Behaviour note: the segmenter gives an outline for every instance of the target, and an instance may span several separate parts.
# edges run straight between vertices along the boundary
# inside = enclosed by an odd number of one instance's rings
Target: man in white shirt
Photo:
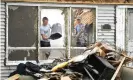
[[[40,43],[41,45],[41,47],[50,47],[50,42],[49,38],[51,33],[50,31],[51,27],[48,23],[48,18],[47,17],[43,17],[43,21],[42,19],[43,23],[41,27],[40,26],[40,30],[41,38],[42,38]]]
[[[41,47],[50,47],[50,45],[51,47],[49,38],[51,33],[51,31],[50,33],[51,29],[50,31],[51,27],[48,23],[48,18],[47,17],[43,17],[42,22],[43,20],[43,23],[41,27],[40,28],[41,39],[40,44]],[[48,50],[42,50],[42,55],[41,53],[39,58],[42,60],[43,59],[47,59],[49,57],[50,53],[50,51]]]

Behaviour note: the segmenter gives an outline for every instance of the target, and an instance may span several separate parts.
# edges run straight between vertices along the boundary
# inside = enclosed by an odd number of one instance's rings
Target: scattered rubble
[[[125,54],[127,53],[123,51],[119,51],[119,52],[113,49],[113,48],[106,44],[104,43],[98,42],[93,45],[87,47],[87,48],[83,53],[83,54],[77,56],[67,61],[55,60],[54,62],[47,64],[45,63],[40,65],[36,64],[34,64],[30,62],[24,63],[26,64],[21,63],[18,65],[16,71],[12,72],[7,80],[21,80],[21,76],[30,76],[28,80],[65,80],[113,80],[117,78],[117,80],[121,80],[119,75],[117,75],[121,73],[119,72],[122,65],[127,63],[133,60],[133,58],[130,57]]]

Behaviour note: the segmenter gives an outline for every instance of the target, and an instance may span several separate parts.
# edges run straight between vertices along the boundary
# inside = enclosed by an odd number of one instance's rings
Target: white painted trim
[[[47,49],[66,49],[66,47],[39,47],[40,50]]]
[[[7,66],[11,66],[9,65],[15,66],[19,64],[20,63],[26,63],[27,61],[23,61],[19,60],[21,61],[9,61],[7,62]],[[53,62],[54,59],[50,59],[46,60],[39,60],[40,63],[49,63]],[[31,62],[35,64],[40,64],[35,62],[37,61],[34,60],[31,60],[29,62]]]
[[[71,48],[70,50],[71,44],[71,31],[72,25],[71,27],[72,23],[71,25],[72,21],[71,20],[71,16],[72,12],[71,11],[72,9],[70,5],[69,12],[69,22],[70,20],[69,24],[68,28],[69,26],[69,28],[68,41],[69,41],[68,44],[68,49],[69,47],[68,54],[68,58],[70,58],[71,54]]]
[[[31,50],[36,49],[36,47],[8,47],[8,50]]]
[[[96,35],[95,33],[96,37],[96,42],[98,39],[98,6],[94,7],[96,8]]]
[[[69,47],[70,49],[69,44],[69,24],[70,24],[69,20],[70,16],[69,18],[70,14],[70,11],[69,13],[70,9],[71,8],[67,8],[68,13],[67,11],[68,16],[67,14],[68,19],[67,17],[68,21],[67,22],[67,31],[65,32],[67,32],[66,36],[68,40],[67,41],[67,45],[66,46],[67,52],[66,52],[68,59],[69,57],[70,50]]]
[[[16,3],[10,2],[6,4],[10,5],[14,5],[27,6],[40,6],[53,7],[71,7],[69,6],[74,7],[85,7],[86,8],[87,7],[92,8],[96,8],[98,6],[94,5],[82,4],[63,4],[51,3],[53,4],[49,3],[28,3],[18,2]]]
[[[133,4],[132,6],[130,5],[120,5],[116,7],[119,8],[133,8]]]
[[[21,61],[7,61],[6,65],[8,66],[13,65],[11,66],[15,65],[14,66],[19,64],[20,63],[26,63],[27,61],[22,60],[24,61],[19,60]],[[31,60],[28,62],[31,62],[35,64],[36,64],[36,61]]]
[[[39,55],[40,51],[40,48],[39,50],[40,44],[40,32],[41,20],[41,10],[39,5],[38,7],[38,42],[39,40],[38,45],[38,49],[37,47],[38,51],[38,61],[40,62],[39,57],[40,53]],[[36,52],[36,54],[37,54],[37,53]]]
[[[116,21],[117,19],[116,28],[116,47],[117,49],[120,48],[124,50],[125,50],[125,8],[123,8],[117,7],[116,10]]]
[[[71,49],[84,49],[85,51],[86,47],[71,47]]]

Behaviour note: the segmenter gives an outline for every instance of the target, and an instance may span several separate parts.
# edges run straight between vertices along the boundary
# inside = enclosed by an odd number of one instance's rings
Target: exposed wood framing
[[[46,2],[51,3],[49,2],[56,3],[75,3],[80,4],[78,3],[82,4],[80,3],[85,4],[133,4],[133,0],[2,0],[2,2]]]

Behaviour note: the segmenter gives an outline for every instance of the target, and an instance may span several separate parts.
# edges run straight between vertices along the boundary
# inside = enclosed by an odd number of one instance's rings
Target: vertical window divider
[[[40,13],[41,14],[40,10],[41,12],[40,7],[39,5],[38,7],[38,23],[37,30],[38,34],[37,35],[37,49],[36,58],[36,62],[39,63],[39,59],[40,49],[40,35],[39,37],[40,33],[40,28],[39,30],[40,26],[41,20],[40,22],[41,18],[41,17]]]
[[[70,58],[71,54],[71,5],[69,8],[69,21],[68,34],[68,58]]]

